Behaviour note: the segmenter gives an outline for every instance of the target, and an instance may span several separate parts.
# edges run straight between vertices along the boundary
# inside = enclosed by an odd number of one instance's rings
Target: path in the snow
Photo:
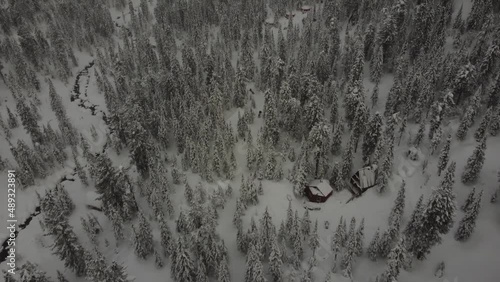
[[[19,229],[18,229],[13,233],[16,239],[20,231],[24,229],[32,222],[33,218],[40,214],[41,212],[40,203],[38,203],[38,204],[35,208],[34,212],[31,213],[26,219],[23,223],[19,224]],[[10,249],[8,246],[8,242],[10,238],[9,236],[3,243],[2,245],[2,249],[0,251],[0,263],[4,262],[7,258],[9,253],[8,250]],[[65,181],[74,181],[76,180],[72,178],[68,178],[68,175],[64,175],[57,183],[56,185],[63,183]],[[74,175],[77,173],[75,172],[74,172],[70,175]]]

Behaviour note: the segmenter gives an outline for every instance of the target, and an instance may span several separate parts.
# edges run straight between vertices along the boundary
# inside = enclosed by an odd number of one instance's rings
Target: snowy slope
[[[489,203],[489,197],[497,187],[496,173],[500,167],[495,156],[500,156],[500,137],[489,137],[485,163],[479,182],[475,185],[478,190],[484,189],[483,205],[474,234],[467,243],[459,243],[453,239],[455,228],[444,238],[443,243],[433,249],[427,260],[415,263],[411,272],[402,271],[400,281],[416,282],[421,281],[498,281],[500,260],[498,253],[500,246],[500,208]],[[347,203],[351,196],[346,190],[335,194],[325,203],[321,205],[321,211],[310,211],[311,219],[319,221],[320,250],[316,251],[320,261],[315,272],[315,281],[321,281],[332,265],[332,258],[329,249],[331,237],[341,216],[348,220],[353,216],[358,220],[365,219],[365,247],[369,242],[376,229],[387,227],[387,218],[402,180],[406,182],[406,202],[404,222],[408,221],[410,215],[420,195],[429,197],[432,187],[438,185],[440,178],[436,176],[437,164],[437,154],[429,157],[427,173],[422,173],[421,162],[410,162],[404,155],[408,148],[408,136],[404,136],[400,146],[395,149],[394,175],[390,181],[388,192],[382,195],[373,190],[368,191],[361,197]],[[85,206],[89,201],[88,194],[96,189],[91,186],[84,188],[78,179],[63,184],[76,204],[76,208],[70,220],[82,242],[89,243],[80,225],[80,217],[89,212],[96,214],[105,230],[100,236],[101,250],[109,261],[115,260],[126,266],[127,272],[138,281],[170,281],[170,262],[161,270],[155,269],[153,257],[146,261],[141,261],[135,256],[130,235],[120,247],[115,247],[110,223],[101,213],[88,210]],[[233,281],[243,281],[246,257],[236,249],[236,229],[232,222],[236,199],[239,194],[241,175],[248,176],[246,165],[246,144],[241,142],[236,145],[235,151],[238,167],[234,181],[222,183],[231,185],[235,191],[232,199],[220,213],[217,230],[228,248],[230,259],[230,270]],[[50,276],[55,277],[57,269],[63,271],[70,281],[85,281],[64,270],[63,263],[53,256],[49,248],[52,239],[43,236],[38,221],[34,220],[18,237],[20,264],[27,259],[40,265]],[[291,195],[293,209],[298,210],[301,216],[304,212],[304,200],[293,197],[292,184],[286,180],[280,182],[262,181],[265,195],[259,197],[260,203],[247,209],[243,222],[246,230],[252,217],[259,219],[267,206],[276,226],[285,218],[289,201],[286,195]],[[62,98],[73,124],[88,139],[92,152],[101,152],[106,141],[106,134],[109,130],[99,114],[95,116],[87,109],[79,108],[76,102],[71,102],[70,94],[74,77],[68,85],[54,81],[57,92]],[[46,179],[37,181],[36,185],[25,190],[18,189],[17,218],[21,220],[34,210],[36,203],[36,190],[42,194],[47,189],[53,188],[58,180],[72,171],[74,164],[69,160],[64,168],[60,168]],[[472,128],[466,141],[458,143],[454,138],[450,158],[457,162],[457,180],[454,188],[459,206],[463,202],[472,188],[461,183],[459,179],[466,161],[476,144],[471,135]],[[354,276],[356,281],[371,281],[385,269],[384,261],[372,262],[363,256],[355,263]],[[57,122],[53,113],[50,109],[47,85],[43,83],[40,111],[43,117],[41,123],[52,122],[54,127]],[[98,94],[92,68],[89,73],[89,83],[86,92],[89,103],[99,105],[105,111],[103,95]],[[383,75],[380,87],[380,97],[377,110],[382,111],[393,81],[393,75]],[[173,200],[177,214],[186,204],[183,185],[176,185]],[[15,104],[5,85],[0,80],[0,97],[2,101],[2,113],[6,104],[13,110]],[[263,109],[264,94],[251,83],[247,86],[255,91],[256,111]],[[118,155],[108,150],[115,165],[128,166],[129,160],[125,153]],[[238,112],[244,113],[242,109],[233,109],[224,113],[226,120],[236,128]],[[73,70],[74,74],[94,59],[87,54],[78,53],[79,67]],[[0,153],[14,163],[7,143],[0,137]],[[433,271],[440,261],[447,262],[444,277],[436,278]],[[257,118],[251,129],[254,139],[263,124],[262,118]],[[112,11],[113,18],[121,25],[128,21],[130,17],[123,18],[121,12]],[[19,128],[13,131],[14,140],[18,138],[29,140],[24,129]],[[188,182],[193,188],[201,179],[198,175],[187,173]],[[373,85],[366,76],[364,82],[367,98],[372,93]],[[93,124],[99,135],[96,141],[92,140],[90,129]],[[299,24],[306,15],[298,11],[294,20]],[[0,211],[0,222],[5,222],[7,214],[3,207]],[[155,242],[159,242],[159,229],[153,223]],[[470,1],[464,1],[464,18],[470,9]],[[4,171],[0,176],[0,183],[7,183],[7,176]],[[454,221],[458,222],[462,217],[463,213],[458,211]],[[278,20],[283,28],[287,24],[287,20],[283,18]],[[409,129],[416,133],[418,125],[410,124]],[[456,128],[458,120],[452,120],[449,126]],[[337,276],[335,281],[348,281],[344,277]],[[362,164],[359,157],[353,166],[358,167]],[[329,229],[325,229],[324,221],[331,223]],[[205,185],[214,190],[217,184]],[[426,175],[430,175],[427,185],[423,185],[426,181]],[[286,164],[284,174],[292,164]],[[109,246],[105,246],[104,239],[109,241]],[[427,158],[430,152],[423,151]],[[456,0],[456,7],[462,1]],[[0,267],[6,269],[4,262]],[[366,65],[365,74],[369,73]],[[173,150],[168,155],[175,154]]]

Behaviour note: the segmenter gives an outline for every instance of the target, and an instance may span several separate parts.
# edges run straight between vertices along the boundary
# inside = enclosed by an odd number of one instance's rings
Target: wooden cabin
[[[350,180],[350,187],[351,191],[354,195],[359,196],[364,192],[370,188],[374,187],[376,184],[376,178],[378,169],[377,165],[373,164],[365,167],[359,170],[353,174]]]
[[[309,185],[306,185],[305,190],[305,194],[309,200],[309,201],[318,203],[322,203],[324,202],[332,195],[333,191],[332,187],[330,185],[328,180],[324,179],[313,180]]]

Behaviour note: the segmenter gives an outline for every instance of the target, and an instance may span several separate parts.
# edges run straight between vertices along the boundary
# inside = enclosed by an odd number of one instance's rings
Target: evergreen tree
[[[12,137],[12,133],[10,129],[5,123],[1,117],[0,115],[0,129],[1,127],[5,135],[5,139],[8,140]]]
[[[379,85],[378,83],[376,84],[375,85],[370,99],[372,104],[372,108],[373,108],[377,105],[379,96]]]
[[[352,171],[353,159],[353,140],[351,135],[351,139],[348,145],[347,149],[344,153],[342,159],[342,166],[341,171],[342,179],[348,179],[349,176],[350,178],[351,169]]]
[[[303,217],[301,221],[301,227],[302,235],[306,238],[310,235],[311,229],[311,222],[308,209],[305,209]]]
[[[477,145],[472,155],[468,158],[467,163],[464,169],[464,171],[461,177],[462,183],[466,184],[474,182],[479,178],[479,175],[483,166],[485,158],[486,143],[486,139],[487,138],[483,137],[482,141]]]
[[[343,276],[345,277],[352,278],[352,268],[354,263],[355,243],[355,239],[356,238],[352,237],[348,239],[347,248],[343,254],[341,262],[341,268],[343,271]]]
[[[205,266],[202,260],[200,259],[198,262],[196,270],[195,281],[206,282],[208,282],[208,279]]]
[[[61,219],[62,221],[52,228],[49,234],[50,235],[54,236],[54,244],[52,245],[52,249],[57,256],[62,260],[64,260],[65,267],[69,268],[74,271],[75,271],[76,275],[80,277],[84,275],[86,270],[86,266],[83,254],[84,250],[78,241],[78,239],[72,228],[67,221]]]
[[[263,268],[261,260],[260,261],[261,256],[258,246],[251,246],[248,254],[246,263],[245,282],[265,282],[266,280],[264,276]]]
[[[313,258],[316,250],[319,246],[318,226],[318,222],[316,219],[314,227],[311,234],[310,234],[308,243],[310,248],[313,250]]]
[[[373,261],[375,261],[376,260],[378,256],[378,252],[379,246],[378,247],[379,241],[379,228],[377,228],[372,240],[369,245],[367,249],[367,253],[369,258]]]
[[[343,218],[341,217],[340,221],[334,234],[332,237],[331,245],[331,249],[334,255],[334,267],[336,267],[337,259],[337,258],[340,253],[345,241],[344,236],[345,238],[345,229],[343,226]]]
[[[184,239],[180,236],[177,241],[176,248],[173,255],[171,256],[172,260],[171,267],[171,272],[175,280],[181,282],[192,282],[196,281],[194,278],[194,266]]]
[[[419,220],[418,228],[412,236],[411,245],[409,249],[416,257],[418,259],[424,259],[426,254],[430,253],[430,249],[434,246],[441,243],[441,234],[447,234],[453,223],[453,218],[455,211],[455,205],[452,192],[445,189],[436,189],[432,194]]]
[[[186,182],[185,187],[184,196],[186,199],[188,203],[188,204],[192,206],[194,203],[194,198],[193,191],[191,187],[188,182]]]
[[[69,282],[69,280],[67,280],[63,274],[63,273],[58,270],[57,272],[57,276],[58,282]]]
[[[231,282],[230,275],[227,263],[228,263],[226,258],[224,258],[220,261],[217,275],[217,282]]]
[[[438,127],[433,134],[433,136],[431,140],[431,155],[433,155],[435,151],[441,142],[442,136],[442,132],[443,134],[441,127]]]
[[[77,159],[76,155],[74,153],[73,157],[74,157],[75,166],[75,170],[80,180],[84,186],[88,186],[89,185],[86,173],[81,165]]]
[[[239,198],[236,203],[236,208],[235,213],[233,217],[233,224],[238,228],[242,226],[242,217],[244,214],[244,205],[241,199]]]
[[[157,269],[159,269],[163,268],[164,264],[162,256],[155,250],[154,252],[155,260],[155,265]]]
[[[472,125],[473,123],[473,119],[476,113],[475,107],[471,105],[467,107],[466,111],[463,117],[462,118],[456,134],[457,139],[461,141],[465,140],[467,133],[469,129]]]
[[[331,149],[331,153],[334,155],[336,155],[340,153],[341,149],[342,137],[342,133],[337,126],[336,129],[332,135]]]
[[[377,111],[371,119],[368,124],[367,130],[364,137],[362,147],[363,159],[367,160],[374,152],[377,145],[380,139],[382,133],[381,129],[382,125],[382,117]]]
[[[381,45],[375,45],[374,49],[373,50],[374,52],[370,66],[370,76],[371,80],[377,84],[379,83],[382,75],[382,70],[384,58],[383,57],[383,49]]]
[[[172,255],[174,248],[172,234],[167,224],[166,219],[162,217],[162,218],[158,219],[160,220],[160,242],[163,249],[163,254],[167,256],[168,256]]]
[[[446,141],[446,143],[444,147],[442,148],[439,156],[438,165],[438,176],[440,176],[441,172],[445,169],[449,161],[449,156],[451,144],[451,135],[449,135]]]
[[[482,1],[474,1],[472,5],[471,12],[470,12],[468,17],[466,23],[467,30],[480,30],[483,26],[486,20],[486,15],[488,15],[491,10],[492,1],[484,0],[485,1],[481,0]]]
[[[261,219],[260,224],[260,234],[261,248],[261,252],[264,257],[268,257],[270,252],[271,252],[273,239],[276,234],[276,232],[274,224],[272,223],[272,219],[268,211],[267,206],[266,209]]]
[[[414,145],[417,147],[419,147],[423,139],[425,130],[425,123],[422,121],[419,127],[419,129],[416,136],[414,141]]]
[[[479,213],[482,196],[482,190],[480,192],[472,205],[468,208],[464,217],[460,222],[457,230],[455,234],[455,239],[462,242],[468,240],[474,230],[477,218]]]
[[[489,108],[483,118],[481,122],[474,135],[476,142],[479,142],[486,136],[487,132],[491,119],[492,114],[492,110],[493,109]]]
[[[424,206],[423,205],[423,196],[422,194],[419,198],[411,216],[410,220],[407,224],[405,229],[403,233],[407,238],[412,238],[411,235],[412,234],[419,228],[418,225],[420,222],[420,217],[422,214]]]
[[[400,269],[404,266],[406,259],[406,255],[405,244],[403,239],[401,239],[390,252],[388,258],[387,268],[382,276],[385,278],[385,281],[396,281],[400,273]]]
[[[13,129],[18,127],[19,125],[18,121],[16,117],[11,111],[9,107],[7,107],[8,117],[8,124],[10,129]]]
[[[283,266],[282,255],[280,247],[278,243],[278,240],[275,238],[272,243],[272,247],[271,252],[269,258],[269,268],[274,282],[279,282],[283,281],[283,272],[282,268]]]
[[[153,238],[151,226],[147,220],[141,212],[139,219],[139,226],[137,231],[134,227],[134,231],[135,235],[134,240],[135,252],[138,257],[142,259],[145,259],[154,252]]]
[[[463,212],[467,212],[473,203],[474,203],[475,199],[475,193],[476,187],[473,187],[473,188],[469,194],[466,200],[462,206],[461,205],[461,209]]]
[[[500,131],[500,107],[497,107],[496,113],[492,116],[490,124],[489,133],[492,136],[497,136],[497,135]]]
[[[401,187],[395,200],[395,202],[388,219],[389,223],[388,223],[390,227],[398,226],[399,227],[401,223],[403,214],[404,213],[405,203],[405,187],[406,185],[404,179],[401,186]]]
[[[27,261],[20,267],[19,272],[20,282],[51,282],[45,271],[40,270],[38,265],[30,262],[31,261]],[[10,281],[14,281],[16,280],[12,280]]]
[[[363,252],[364,240],[364,218],[363,218],[355,234],[355,255],[360,256],[361,256]]]
[[[445,174],[441,182],[440,183],[440,187],[445,190],[451,193],[453,189],[453,186],[455,182],[455,178],[456,162],[454,161],[452,161],[446,170]]]
[[[125,268],[114,261],[113,261],[107,270],[109,277],[109,279],[105,281],[108,282],[112,282],[110,281],[119,282],[127,282],[129,281],[128,276],[125,271]]]

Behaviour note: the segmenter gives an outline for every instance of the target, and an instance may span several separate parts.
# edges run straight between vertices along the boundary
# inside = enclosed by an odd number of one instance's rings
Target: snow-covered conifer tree
[[[63,273],[58,270],[57,272],[57,276],[58,282],[69,282],[63,274]],[[11,280],[11,282],[14,282],[14,280]],[[5,281],[7,282],[9,280]]]
[[[474,117],[476,114],[476,110],[474,106],[470,105],[469,108],[468,106],[464,115],[461,120],[460,124],[457,130],[456,135],[457,139],[461,141],[465,140],[468,131],[471,126],[472,126]]]
[[[469,194],[466,200],[462,206],[461,205],[461,210],[465,212],[467,212],[470,206],[474,203],[475,199],[475,193],[476,187],[473,187],[473,188]]]
[[[173,276],[176,281],[188,282],[192,282],[197,281],[193,278],[195,273],[194,270],[193,262],[190,256],[185,240],[181,237],[179,237],[176,244],[176,248],[174,254],[176,255],[171,256],[172,260],[171,265],[171,272]]]
[[[379,83],[382,75],[383,60],[384,62],[383,55],[383,50],[382,45],[376,45],[373,49],[374,55],[373,53],[372,60],[370,66],[370,76],[371,80],[377,84]]]
[[[64,266],[74,271],[75,271],[76,275],[80,277],[85,275],[86,268],[86,264],[84,258],[84,249],[78,241],[78,239],[72,228],[66,220],[60,219],[61,221],[55,226],[51,230],[49,234],[54,236],[54,243],[52,246],[52,250],[54,250],[54,254],[64,261]]]
[[[404,180],[403,181],[400,188],[400,189],[396,198],[395,201],[394,205],[391,211],[388,219],[389,223],[388,223],[390,227],[394,226],[398,226],[399,227],[401,223],[403,214],[404,213],[405,203],[405,188],[406,184]]]
[[[468,208],[464,217],[460,222],[457,230],[455,234],[455,239],[459,241],[466,241],[471,235],[474,230],[476,222],[480,209],[480,205],[482,198],[483,191],[480,191],[477,197],[472,205]]]
[[[482,138],[486,136],[487,132],[493,113],[491,108],[489,108],[486,112],[481,122],[474,135],[474,137],[477,142],[481,142]]]
[[[477,145],[472,155],[468,158],[467,163],[464,169],[464,171],[461,177],[462,183],[466,184],[474,182],[478,179],[484,163],[485,158],[486,142],[486,138],[484,137]]]
[[[197,264],[195,277],[195,281],[198,282],[208,282],[208,279],[205,265],[202,260],[203,259],[199,259]]]
[[[244,205],[241,199],[239,198],[236,203],[236,208],[235,213],[233,217],[233,223],[238,229],[242,224],[242,217],[244,213]]]
[[[174,249],[172,234],[168,225],[165,218],[161,218],[160,221],[160,242],[163,249],[163,254],[167,256],[171,255]]]
[[[185,187],[184,196],[186,199],[189,205],[193,205],[194,203],[194,194],[192,189],[188,182],[186,182]]]
[[[377,145],[380,141],[380,137],[382,133],[381,129],[382,125],[382,117],[377,111],[370,120],[368,124],[367,129],[365,133],[362,146],[363,158],[366,160],[373,154]]]
[[[266,280],[264,276],[263,268],[261,260],[261,255],[258,249],[259,249],[258,246],[251,246],[248,254],[246,263],[245,282],[265,282]]]
[[[348,147],[345,151],[342,157],[342,159],[341,178],[345,180],[349,177],[352,169],[353,161],[353,143],[354,141],[351,134],[351,139],[348,145]]]
[[[439,127],[434,131],[433,136],[431,142],[431,155],[433,155],[435,151],[438,147],[441,142],[443,132],[441,127]]]
[[[9,107],[7,107],[8,117],[8,121],[7,123],[10,129],[14,129],[18,127],[19,125],[18,121],[16,117],[11,111]]]
[[[220,282],[229,282],[231,281],[230,276],[228,265],[228,261],[226,256],[223,256],[219,264],[217,272],[217,281]]]
[[[378,256],[378,252],[379,246],[378,247],[379,241],[379,229],[378,227],[367,249],[367,253],[369,258],[373,261],[375,261],[376,260]]]
[[[279,282],[283,281],[283,271],[282,267],[283,267],[282,255],[280,247],[276,238],[273,239],[271,252],[269,258],[269,269],[272,276],[274,282]]]
[[[303,217],[301,221],[301,227],[302,237],[303,235],[306,239],[310,234],[311,228],[311,222],[308,209],[305,209]]]
[[[414,141],[414,145],[417,147],[419,147],[423,139],[425,131],[425,124],[423,120],[420,124],[419,129],[416,136]]]
[[[40,282],[51,282],[45,271],[42,271],[37,264],[32,263],[29,261],[27,261],[20,267],[19,272],[20,282],[29,282],[33,281]],[[12,280],[10,281],[14,281],[16,280]]]
[[[404,266],[406,259],[406,253],[404,240],[400,239],[393,249],[392,248],[389,254],[388,259],[387,267],[382,277],[387,281],[396,281],[400,273],[400,269]]]
[[[276,232],[274,224],[272,223],[272,219],[268,211],[267,206],[266,209],[260,221],[260,229],[259,227],[260,234],[261,248],[261,252],[264,257],[268,257],[271,251],[273,238],[276,236]]]
[[[419,198],[411,216],[410,220],[407,224],[403,233],[407,238],[412,238],[411,236],[415,231],[418,227],[419,222],[419,218],[422,214],[423,210],[423,196],[422,194]]]
[[[492,136],[497,136],[500,131],[500,107],[497,107],[496,113],[493,114],[491,120],[489,130],[489,134]]]
[[[336,155],[340,153],[341,149],[342,137],[342,133],[337,126],[336,128],[332,135],[331,149],[331,153],[334,155]]]
[[[379,96],[379,85],[380,84],[376,83],[372,92],[372,94],[370,98],[372,104],[372,108],[373,108],[377,105]]]
[[[437,244],[441,243],[441,234],[447,234],[453,223],[453,218],[455,211],[454,197],[451,191],[441,188],[440,189],[434,190],[425,208],[423,209],[422,214],[419,218],[419,222],[417,230],[413,233],[411,241],[412,244],[409,249],[416,257],[418,259],[424,259],[427,254],[430,253],[430,249]]]
[[[449,156],[451,144],[451,135],[449,135],[446,141],[445,145],[441,150],[439,157],[438,164],[438,176],[440,176],[441,172],[445,169],[448,163],[450,156]]]
[[[361,256],[363,252],[364,240],[364,228],[365,222],[364,218],[363,218],[355,234],[355,255],[357,256]]]
[[[163,259],[159,252],[158,253],[155,249],[154,253],[155,259],[155,265],[157,269],[159,269],[163,268],[164,264]]]
[[[308,242],[309,246],[313,251],[313,258],[316,250],[319,246],[318,226],[318,221],[316,220],[311,234],[310,234]]]
[[[151,226],[147,220],[141,212],[139,219],[139,225],[138,230],[135,230],[134,244],[135,248],[135,252],[138,257],[142,259],[145,259],[154,252],[153,238]]]

